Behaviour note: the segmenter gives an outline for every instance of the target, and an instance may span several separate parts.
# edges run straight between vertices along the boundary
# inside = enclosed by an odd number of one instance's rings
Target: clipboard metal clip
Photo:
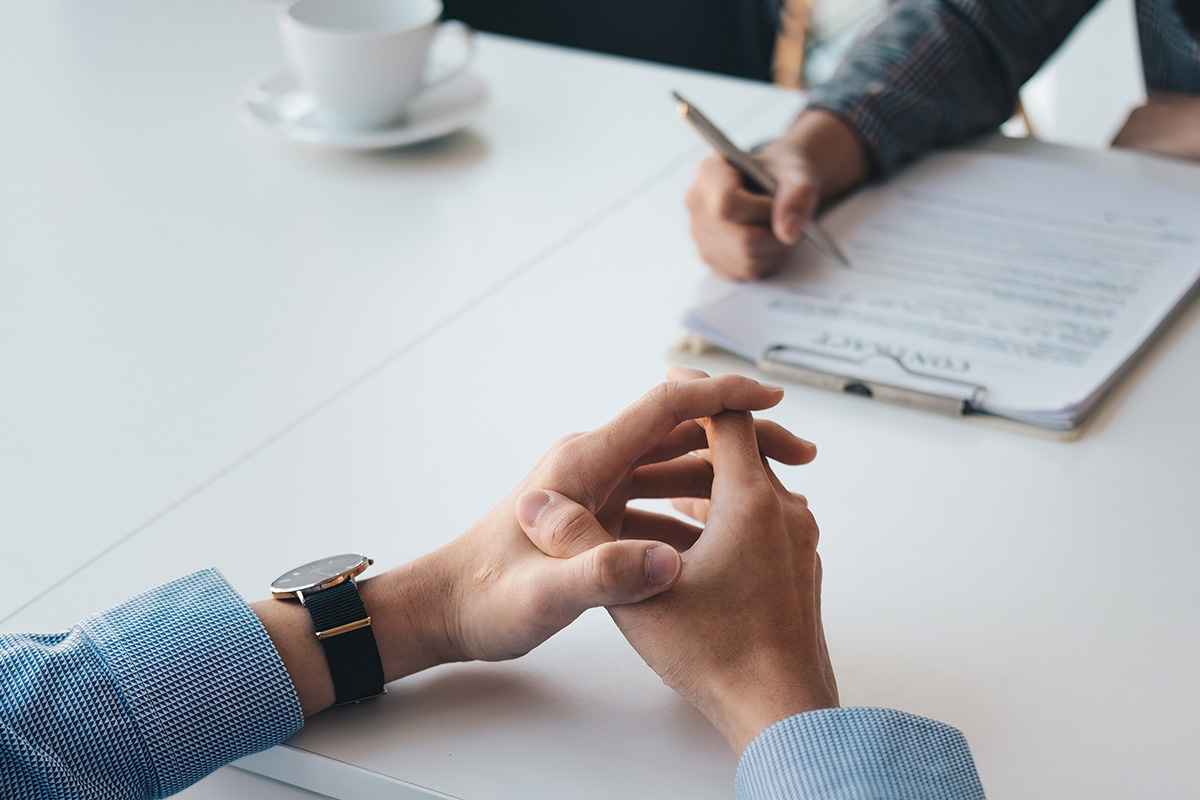
[[[972,412],[977,402],[986,392],[985,386],[969,381],[928,372],[911,368],[895,355],[877,349],[856,357],[790,345],[774,345],[766,348],[756,364],[760,369],[803,384],[825,389],[877,399],[905,406],[953,416],[962,416]],[[825,370],[806,365],[789,356],[814,357],[844,362],[848,365],[862,365],[871,359],[880,358],[886,359],[922,384],[929,384],[922,388],[903,386],[872,380],[866,380],[836,371]]]

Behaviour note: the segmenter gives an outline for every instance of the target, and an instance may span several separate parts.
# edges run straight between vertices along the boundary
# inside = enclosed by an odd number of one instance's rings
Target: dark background
[[[767,81],[771,80],[770,67],[775,37],[779,0],[598,0],[444,0],[445,17],[459,19],[480,30],[619,55]]]

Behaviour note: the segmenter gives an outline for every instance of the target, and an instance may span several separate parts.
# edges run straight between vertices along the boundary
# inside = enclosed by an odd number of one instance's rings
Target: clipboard
[[[750,363],[765,376],[800,385],[853,396],[967,421],[973,424],[1047,440],[1067,442],[1078,440],[1088,431],[1096,419],[1103,416],[1108,403],[1104,400],[1074,429],[1053,429],[981,411],[971,403],[987,389],[981,384],[915,370],[887,353],[869,353],[864,358],[886,357],[909,374],[928,378],[934,385],[941,384],[940,389],[920,390],[840,374],[835,370],[823,370],[787,361],[788,353],[812,354],[832,361],[840,360],[848,364],[862,363],[860,359],[784,344],[769,346],[755,362],[750,362],[697,334],[689,334],[667,351],[670,358],[710,371],[744,373]]]
[[[958,417],[971,413],[974,405],[986,392],[987,387],[974,382],[957,379],[912,368],[892,354],[879,350],[868,352],[857,358],[785,344],[777,344],[766,348],[755,364],[764,372],[807,385],[884,401],[912,408]],[[853,377],[833,370],[820,370],[808,365],[787,360],[790,354],[813,357],[859,365],[875,359],[884,359],[908,375],[920,378],[929,385],[926,389],[900,386],[884,382]]]

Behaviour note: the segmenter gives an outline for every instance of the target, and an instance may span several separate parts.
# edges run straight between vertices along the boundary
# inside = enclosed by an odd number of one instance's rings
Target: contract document
[[[822,221],[849,257],[851,268],[840,267],[805,241],[779,275],[754,284],[724,284],[716,299],[688,312],[684,325],[708,340],[749,360],[792,368],[802,375],[835,377],[838,388],[926,405],[942,401],[962,412],[985,412],[1049,428],[1068,429],[1078,426],[1141,352],[1185,305],[1200,279],[1200,194],[1174,185],[1109,175],[1041,159],[990,153],[947,153],[928,158],[887,183],[866,188],[824,216]]]

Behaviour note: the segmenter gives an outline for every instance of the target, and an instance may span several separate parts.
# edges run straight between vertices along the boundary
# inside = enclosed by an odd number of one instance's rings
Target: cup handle
[[[465,72],[473,61],[475,50],[475,41],[474,30],[459,20],[446,20],[439,24],[436,37],[441,37],[448,34],[453,34],[461,36],[466,46],[466,53],[461,63],[446,72],[431,79],[427,77],[422,80],[423,89],[428,89],[445,83]]]

